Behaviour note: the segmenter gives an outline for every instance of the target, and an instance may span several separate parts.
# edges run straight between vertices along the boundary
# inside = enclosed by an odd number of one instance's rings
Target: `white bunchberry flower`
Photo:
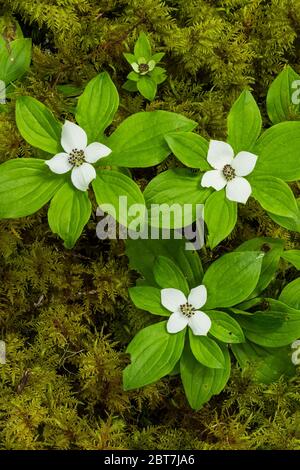
[[[291,348],[295,350],[292,355],[292,361],[294,365],[300,365],[300,340],[297,340],[292,343]]]
[[[101,143],[95,142],[87,145],[87,134],[81,127],[69,121],[66,121],[62,128],[61,144],[65,152],[57,153],[52,159],[45,161],[53,173],[59,174],[63,174],[72,170],[71,175],[71,179],[74,186],[81,191],[86,191],[91,181],[96,178],[96,171],[92,164],[97,162],[101,158],[108,156],[111,152],[111,149]]]
[[[207,314],[199,310],[206,303],[207,297],[207,291],[205,285],[201,285],[192,289],[191,290],[187,298],[180,290],[172,288],[166,288],[161,290],[161,302],[164,307],[171,312],[172,312],[167,323],[167,331],[170,333],[176,333],[182,330],[188,325],[192,330],[194,335],[199,335],[206,336],[211,326],[211,321]]]
[[[257,156],[247,151],[241,151],[234,158],[234,151],[229,144],[221,141],[211,140],[209,146],[207,158],[208,162],[215,169],[204,173],[201,183],[202,187],[212,187],[218,191],[226,187],[226,196],[228,200],[243,203],[245,204],[250,196],[252,191],[251,184],[243,177],[250,174],[253,170],[256,164]]]
[[[141,75],[144,75],[150,72],[154,69],[156,64],[154,60],[151,60],[147,62],[145,58],[143,57],[142,57],[138,59],[138,61],[131,64],[132,67],[135,72]]]

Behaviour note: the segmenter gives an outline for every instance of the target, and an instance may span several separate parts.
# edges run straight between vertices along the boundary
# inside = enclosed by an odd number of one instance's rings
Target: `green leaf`
[[[292,308],[279,301],[267,299],[269,305],[268,310],[259,311],[252,315],[238,317],[239,322],[243,329],[246,337],[251,341],[261,346],[270,347],[279,347],[288,345],[300,337],[300,311]]]
[[[172,376],[175,376],[180,374],[180,361],[178,361],[171,373],[168,375]]]
[[[293,121],[276,124],[263,133],[257,142],[253,150],[254,154],[258,155],[257,163],[253,172],[253,176],[258,174],[272,176],[288,181],[295,181],[300,179],[300,122],[291,122]]]
[[[222,392],[229,379],[231,370],[231,360],[227,345],[218,344],[221,349],[223,353],[223,355],[225,359],[225,364],[224,368],[220,369],[213,369],[214,373],[214,378],[212,388],[213,395],[217,395]]]
[[[103,211],[109,214],[123,226],[128,227],[134,220],[139,219],[142,225],[145,215],[145,204],[143,196],[137,184],[131,179],[118,171],[108,170],[97,170],[97,177],[92,183],[93,189],[95,193],[97,203]]]
[[[43,104],[34,98],[28,96],[24,96],[17,99],[16,104],[16,122],[19,130],[23,138],[31,145],[52,154],[56,154],[62,151],[61,142],[61,138],[62,126],[55,118],[49,109]]]
[[[137,308],[144,310],[156,315],[166,316],[170,316],[170,312],[162,306],[161,301],[161,290],[155,287],[147,286],[137,286],[135,287],[129,288],[129,294],[132,301]]]
[[[149,74],[148,72],[148,76],[150,76],[153,81],[158,85],[162,83],[166,80],[167,76],[166,71],[164,68],[156,66]]]
[[[108,73],[104,72],[96,76],[88,83],[78,101],[76,115],[76,119],[78,123],[86,132],[88,136],[89,143],[101,141],[104,131],[112,122],[119,105],[119,96],[117,90]]]
[[[156,62],[154,63],[159,63],[165,55],[165,53],[161,52],[157,53],[156,52],[153,56],[152,54],[151,60],[153,60]]]
[[[221,341],[227,343],[240,343],[245,341],[244,335],[242,330],[239,324],[236,320],[226,313],[221,311],[210,310],[206,312],[210,318],[212,323],[209,333],[216,338]]]
[[[131,80],[127,80],[123,85],[122,88],[130,92],[134,92],[138,91],[137,87],[137,83],[136,82]]]
[[[194,410],[198,410],[215,394],[219,394],[225,386],[229,378],[230,372],[230,360],[228,352],[229,351],[223,350],[226,360],[226,367],[223,369],[208,368],[198,362],[192,353],[189,346],[186,346],[182,355],[180,363],[180,367],[181,377],[187,399],[190,405]]]
[[[53,233],[58,234],[64,241],[64,246],[69,249],[73,248],[73,247],[80,236],[91,215],[91,203],[88,196],[88,192],[78,191],[70,182],[66,182],[57,192],[51,201],[48,213],[48,219],[49,225]]]
[[[258,237],[245,242],[235,250],[240,252],[245,251],[261,251],[264,255],[262,262],[262,266],[259,280],[257,285],[255,289],[251,295],[251,297],[255,297],[258,295],[267,287],[274,277],[277,270],[280,259],[283,253],[284,246],[284,242],[282,240],[265,237]]]
[[[299,104],[293,104],[293,94],[299,101],[299,94],[293,85],[293,83],[300,80],[300,76],[288,65],[276,78],[270,86],[267,97],[267,109],[269,117],[273,124],[281,123],[281,121],[294,120],[299,114],[300,108]]]
[[[195,287],[201,284],[203,273],[203,269],[197,251],[187,250],[185,245],[186,241],[183,239],[174,239],[149,239],[145,240],[139,239],[136,240],[126,239],[126,253],[129,259],[130,266],[144,276],[145,281],[150,285],[156,285],[156,284],[153,274],[153,264],[157,256],[164,256],[168,257],[174,261],[184,274],[191,288]]]
[[[150,101],[154,100],[157,90],[157,86],[154,80],[153,81],[150,77],[144,76],[138,80],[137,85],[138,90],[141,94],[144,97]]]
[[[213,192],[208,198],[205,204],[204,215],[204,219],[208,229],[208,243],[211,249],[215,248],[215,247],[231,233],[235,226],[237,221],[237,202],[229,201],[227,198],[224,190]]]
[[[137,41],[134,47],[134,54],[136,58],[137,59],[141,58],[145,58],[146,62],[150,61],[151,55],[151,46],[147,36],[145,33],[141,32]]]
[[[201,263],[200,257],[198,255],[197,251],[191,250],[188,249],[189,244],[183,239],[182,249],[177,249],[173,254],[173,258],[180,269],[183,273],[191,289],[200,285],[203,277],[203,269]],[[169,240],[169,244],[171,243]]]
[[[0,165],[0,218],[15,218],[28,216],[36,212],[47,203],[64,183],[64,178],[60,175],[56,175],[51,172],[43,160],[22,158],[8,161]]]
[[[298,214],[296,219],[295,215],[293,218],[284,217],[268,212],[269,217],[276,223],[281,226],[288,229],[289,230],[297,232],[300,232],[300,212],[299,201],[298,203]]]
[[[279,297],[279,301],[280,301],[291,307],[296,308],[294,309],[300,310],[300,278],[298,278],[286,285],[282,291]]]
[[[208,145],[209,145],[206,139],[194,133],[190,132],[174,132],[176,133],[171,133],[165,136],[165,138],[173,154],[185,165],[192,168],[198,168],[202,171],[210,170],[211,168],[207,161]]]
[[[300,270],[300,250],[289,250],[283,252],[282,257],[283,258],[290,263],[298,270]]]
[[[170,150],[164,138],[164,135],[175,131],[188,131],[193,129],[196,125],[196,123],[178,114],[165,111],[155,111],[153,112],[142,112],[134,114],[126,119],[107,140],[107,146],[113,150],[112,154],[108,157],[101,160],[104,165],[111,165],[124,166],[132,168],[137,167],[146,167],[156,165],[163,161],[170,153]]]
[[[197,361],[190,349],[186,347],[182,355],[180,363],[180,369],[181,377],[186,396],[191,408],[198,410],[210,399],[213,394],[212,391],[213,387],[214,373],[215,369],[209,368],[204,366]]]
[[[123,373],[124,390],[129,390],[142,387],[155,382],[166,375],[171,373],[181,356],[184,346],[185,330],[176,334],[169,334],[166,329],[166,321],[164,321],[150,326],[138,332],[129,345],[126,352],[131,355],[131,364],[127,366]]]
[[[189,226],[194,221],[202,216],[203,204],[211,192],[211,188],[202,188],[200,184],[200,176],[193,174],[190,170],[181,168],[166,171],[153,178],[145,189],[144,194],[146,204],[149,209],[149,224],[156,227],[160,226],[166,228],[179,228]]]
[[[281,179],[266,175],[264,176],[257,176],[249,178],[252,188],[252,195],[261,205],[265,210],[274,214],[284,217],[292,218],[297,220],[299,212],[297,202],[292,191],[288,185],[283,181]]]
[[[172,260],[166,257],[162,256],[158,256],[155,260],[153,268],[153,272],[155,280],[159,287],[164,288],[173,288],[181,290],[187,296],[189,292],[189,287],[186,278],[182,272]]]
[[[251,151],[261,132],[262,120],[260,112],[256,102],[251,93],[247,89],[241,93],[241,94],[232,107],[228,116],[228,141],[236,153],[243,151]]]
[[[133,71],[131,71],[127,76],[128,79],[133,81],[138,82],[140,79],[140,75],[137,73]]]
[[[206,287],[208,292],[207,302],[204,309],[212,309],[216,307],[231,307],[245,300],[254,290],[259,279],[261,268],[263,254],[256,252],[233,252],[223,256],[210,265],[203,278],[203,283]]]
[[[225,367],[225,359],[222,350],[214,340],[206,336],[195,336],[189,328],[189,338],[191,350],[195,358],[202,364],[207,367],[214,368],[221,368],[221,369]]]
[[[268,384],[277,380],[282,376],[287,376],[292,377],[295,373],[295,368],[291,361],[291,351],[290,347],[286,348],[264,348],[248,341],[248,342],[241,344],[236,344],[232,345],[232,351],[242,369],[247,370],[251,373],[251,378],[255,381]]]
[[[20,38],[10,42],[9,46],[0,47],[0,80],[3,80],[7,85],[11,82],[22,77],[27,70],[29,69],[31,60],[31,52],[32,44],[31,39]]]
[[[123,55],[127,61],[130,65],[135,62],[137,61],[135,60],[137,60],[133,54],[129,53],[123,53]]]
[[[63,84],[61,85],[57,85],[56,89],[66,97],[76,97],[80,95],[82,93],[83,89],[83,88],[78,86],[67,84]]]
[[[249,300],[247,300],[241,303],[237,306],[239,308],[230,308],[231,311],[235,314],[240,314],[249,315],[249,312],[246,311],[249,310],[253,307],[263,303],[264,301],[264,297],[256,297],[254,298],[249,298]]]

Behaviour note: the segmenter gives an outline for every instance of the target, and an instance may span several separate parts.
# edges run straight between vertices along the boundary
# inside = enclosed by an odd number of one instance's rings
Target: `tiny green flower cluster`
[[[156,65],[161,61],[165,54],[163,53],[158,53],[152,54],[150,43],[145,33],[141,33],[134,47],[134,54],[128,53],[124,53],[124,57],[131,66],[133,70],[128,74],[126,83],[122,87],[131,92],[138,91],[147,99],[151,101],[155,98],[157,91],[157,86],[164,82],[167,78],[165,69]]]

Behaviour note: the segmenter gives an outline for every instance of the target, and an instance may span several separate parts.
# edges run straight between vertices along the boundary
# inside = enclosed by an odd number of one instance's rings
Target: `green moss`
[[[64,250],[62,242],[49,230],[45,209],[25,219],[0,222],[0,332],[7,345],[7,364],[0,366],[0,449],[188,449],[300,449],[300,376],[289,383],[280,382],[269,386],[259,386],[251,381],[252,371],[244,375],[236,368],[226,390],[196,413],[189,409],[177,377],[163,380],[144,389],[128,393],[122,392],[121,373],[128,359],[123,350],[137,330],[153,321],[150,317],[134,308],[128,299],[127,288],[134,283],[135,273],[129,271],[122,243],[99,241],[96,236],[96,213],[73,251]],[[121,95],[121,104],[114,126],[118,125],[125,117],[142,109],[164,109],[182,113],[198,122],[198,130],[207,137],[224,138],[226,130],[226,114],[243,87],[251,88],[262,109],[266,125],[265,97],[269,84],[287,61],[300,73],[300,50],[298,36],[300,29],[299,0],[182,0],[161,2],[157,0],[107,0],[100,2],[92,0],[0,0],[0,8],[7,18],[13,14],[19,21],[25,35],[34,38],[32,69],[22,81],[15,83],[15,96],[29,94],[44,102],[61,121],[71,114],[77,97],[64,94],[56,87],[67,83],[80,88],[99,71],[106,70],[111,74]],[[129,68],[121,53],[132,48],[141,30],[149,34],[154,50],[167,52],[163,61],[168,73],[168,80],[160,86],[156,100],[149,105],[141,96],[121,90]],[[205,263],[243,241],[259,235],[284,239],[289,249],[300,244],[295,235],[279,227],[253,202],[240,210],[240,221],[231,237],[212,253],[208,251],[204,256]],[[0,111],[0,160],[40,154],[23,141],[15,127],[13,97]],[[277,277],[270,287],[270,294],[276,296],[282,287],[297,274],[283,262]],[[156,170],[132,171],[142,188],[156,172],[179,164],[171,158]]]

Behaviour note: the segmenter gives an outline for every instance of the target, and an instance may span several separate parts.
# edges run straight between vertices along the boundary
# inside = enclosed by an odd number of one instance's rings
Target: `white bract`
[[[187,298],[180,290],[172,288],[166,288],[161,290],[161,304],[172,313],[167,323],[167,331],[170,333],[176,333],[182,330],[188,325],[192,330],[194,335],[199,335],[206,336],[211,326],[211,321],[207,314],[199,310],[207,302],[207,291],[205,285],[201,285],[192,289],[191,290]]]
[[[96,178],[96,171],[92,164],[97,162],[100,159],[107,156],[111,153],[111,149],[101,143],[95,142],[87,145],[88,140],[86,132],[79,126],[69,121],[66,121],[62,128],[61,144],[65,152],[57,153],[52,159],[45,161],[53,173],[59,174],[63,174],[72,170],[71,175],[71,179],[74,186],[81,191],[86,191],[91,181]]]
[[[291,348],[295,350],[292,355],[292,361],[294,365],[300,365],[300,340],[297,340],[292,343]]]
[[[135,62],[131,64],[132,67],[135,72],[141,75],[144,75],[150,72],[154,69],[156,64],[154,60],[151,60],[147,62],[145,58],[143,57],[141,57]]]
[[[226,187],[226,196],[228,200],[243,203],[245,204],[250,196],[252,191],[251,184],[243,177],[250,174],[254,169],[257,160],[257,156],[247,151],[241,151],[234,158],[234,151],[229,144],[221,141],[212,140],[210,141],[207,159],[209,163],[215,170],[205,172],[202,178],[201,185],[204,187],[212,187],[218,191]]]

